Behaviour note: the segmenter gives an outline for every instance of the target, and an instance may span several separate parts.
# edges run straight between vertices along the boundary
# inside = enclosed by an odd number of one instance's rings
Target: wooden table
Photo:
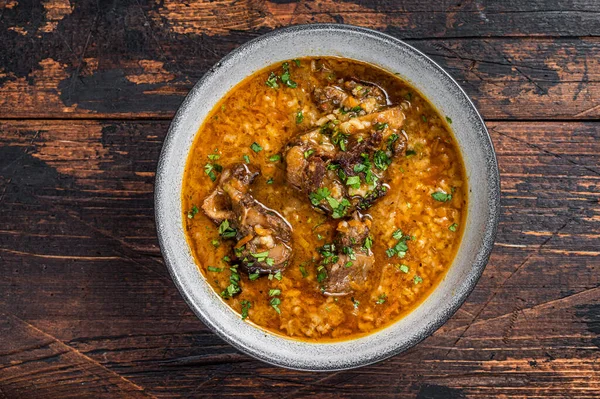
[[[600,397],[600,2],[593,0],[512,0],[300,1],[219,0],[183,3],[174,0],[72,1],[0,0],[0,351],[0,398],[264,396],[283,397],[521,398]],[[476,289],[454,317],[432,336],[404,354],[360,370],[321,374],[284,370],[256,361],[221,341],[191,313],[170,279],[157,246],[153,209],[153,179],[159,152],[172,116],[189,89],[219,59],[244,42],[280,26],[313,22],[341,22],[374,28],[407,41],[439,62],[466,89],[486,120],[499,158],[502,181],[502,219],[493,255]]]

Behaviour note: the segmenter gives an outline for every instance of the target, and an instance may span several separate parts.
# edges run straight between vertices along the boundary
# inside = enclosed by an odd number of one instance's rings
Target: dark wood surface
[[[266,397],[547,398],[600,398],[600,2],[593,0],[562,0],[332,1],[144,1],[0,0],[0,398],[133,397]],[[170,280],[157,245],[153,213],[153,184],[156,161],[171,118],[190,87],[219,59],[245,41],[284,25],[315,22],[342,22],[375,28],[401,38],[428,54],[458,80],[484,115],[498,155],[502,181],[502,218],[493,255],[477,287],[459,311],[435,334],[405,353],[378,364],[353,371],[320,374],[292,371],[269,366],[242,354],[220,340],[193,315]]]

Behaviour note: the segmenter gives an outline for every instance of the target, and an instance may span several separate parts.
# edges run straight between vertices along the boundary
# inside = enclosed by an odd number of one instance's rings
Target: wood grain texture
[[[228,0],[183,3],[178,1],[150,2],[128,0],[107,4],[83,0],[72,5],[66,0],[60,0],[39,4],[15,0],[16,6],[2,9],[0,21],[0,41],[5,49],[0,62],[0,118],[116,117],[123,118],[170,118],[193,84],[221,58],[236,47],[261,34],[285,25],[312,22],[344,22],[375,28],[403,39],[434,58],[460,82],[487,119],[590,119],[600,117],[600,5],[594,1],[571,2],[568,8],[560,1],[461,2],[447,1],[432,6],[411,0],[405,3],[360,1],[279,2]]]
[[[417,398],[595,398],[600,397],[600,3],[592,0],[422,1],[325,0],[296,2],[283,0],[144,1],[0,0],[0,297],[0,398],[128,397]],[[502,216],[494,251],[484,274],[468,300],[441,329],[408,352],[372,366],[353,371],[319,374],[279,369],[254,360],[221,341],[191,313],[174,286],[163,263],[156,241],[153,205],[154,171],[171,116],[190,88],[220,58],[244,42],[279,27],[308,22],[349,23],[374,28],[406,40],[429,55],[459,81],[485,117],[501,164]]]

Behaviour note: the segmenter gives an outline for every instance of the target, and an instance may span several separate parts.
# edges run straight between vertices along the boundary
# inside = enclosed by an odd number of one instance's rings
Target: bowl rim
[[[403,352],[417,344],[432,334],[451,318],[466,300],[474,289],[486,266],[494,246],[500,217],[500,177],[497,159],[492,141],[484,121],[471,99],[453,77],[427,55],[405,42],[390,35],[371,29],[352,25],[342,24],[319,23],[296,25],[277,29],[257,37],[241,45],[222,58],[199,79],[184,99],[171,122],[160,153],[155,180],[154,204],[158,241],[166,266],[173,281],[187,304],[201,321],[221,338],[237,349],[263,362],[277,366],[304,371],[340,371],[365,366],[379,362]],[[347,362],[338,364],[334,367],[325,366],[317,367],[287,363],[281,360],[276,360],[245,345],[225,330],[218,328],[208,316],[204,315],[185,289],[177,270],[176,261],[168,256],[166,234],[161,227],[166,216],[161,212],[163,208],[161,195],[164,190],[165,171],[167,160],[167,151],[177,134],[178,126],[188,113],[206,81],[230,60],[247,51],[257,44],[282,35],[287,35],[307,31],[330,31],[351,32],[355,34],[370,36],[377,40],[384,41],[393,46],[402,47],[412,53],[435,70],[452,84],[472,112],[482,139],[480,144],[483,148],[489,170],[487,174],[489,185],[488,194],[489,216],[485,221],[482,243],[476,258],[465,277],[465,283],[457,288],[458,295],[444,306],[445,314],[423,328],[404,346],[391,347],[384,353],[359,362]],[[331,342],[317,343],[305,341],[308,345],[327,345]],[[369,334],[364,337],[341,341],[346,342],[357,341],[374,334]],[[265,330],[260,329],[265,333],[275,335]]]

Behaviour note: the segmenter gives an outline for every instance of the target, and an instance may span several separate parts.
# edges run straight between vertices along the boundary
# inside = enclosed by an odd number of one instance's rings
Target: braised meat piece
[[[370,249],[372,242],[369,234],[370,220],[361,218],[356,211],[350,220],[340,222],[337,227],[334,243],[323,247],[326,249],[321,251],[323,258],[321,267],[326,271],[323,288],[323,294],[337,296],[347,295],[362,289],[367,279],[368,272],[374,264],[374,256]]]
[[[335,218],[342,218],[357,209],[366,209],[378,198],[384,195],[387,189],[384,183],[385,172],[394,157],[403,153],[406,139],[401,129],[404,119],[404,115],[400,107],[391,107],[380,111],[353,118],[343,122],[336,119],[330,120],[318,128],[302,134],[291,140],[284,151],[287,179],[289,183],[307,195],[315,207]]]
[[[268,208],[253,197],[250,192],[250,186],[259,173],[253,166],[244,164],[237,164],[223,171],[216,188],[203,202],[202,209],[206,215],[219,225],[219,233],[225,238],[232,238],[236,240],[235,251],[235,256],[246,270],[250,273],[274,273],[283,269],[292,255],[291,240],[291,226],[280,214]]]
[[[316,86],[313,90],[313,98],[319,109],[325,112],[332,112],[336,110],[343,115],[350,113],[349,117],[371,113],[389,104],[385,92],[375,85],[371,83],[352,79],[347,81],[339,80],[337,85],[329,85],[324,87]]]

